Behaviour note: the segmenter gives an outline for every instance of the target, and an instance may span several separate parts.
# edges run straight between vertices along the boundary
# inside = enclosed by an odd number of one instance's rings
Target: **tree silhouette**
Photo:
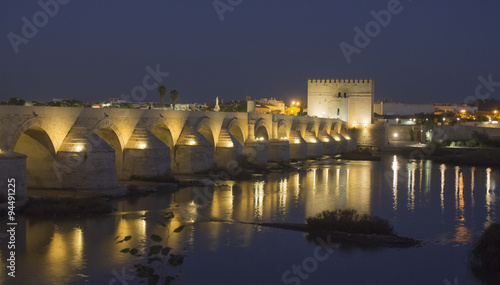
[[[178,91],[174,89],[170,93],[170,95],[172,102],[173,109],[175,110],[175,103],[177,100],[179,96],[179,95]]]
[[[162,85],[158,88],[158,92],[160,96],[160,104],[163,105],[164,103],[164,97],[167,92],[166,86]]]

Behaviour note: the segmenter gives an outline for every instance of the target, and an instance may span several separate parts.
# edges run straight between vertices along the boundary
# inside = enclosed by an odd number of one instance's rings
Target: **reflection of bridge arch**
[[[26,165],[27,181],[27,187],[34,188],[55,188],[60,187],[60,181],[57,176],[56,152],[49,128],[43,124],[40,120],[33,119],[24,123],[17,131],[13,139],[9,148],[12,151],[27,155]]]

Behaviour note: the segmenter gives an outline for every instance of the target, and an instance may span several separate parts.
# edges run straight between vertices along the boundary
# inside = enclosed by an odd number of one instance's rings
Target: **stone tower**
[[[367,80],[327,79],[328,80],[308,79],[308,115],[326,118],[336,118],[347,122],[350,127],[354,127],[365,126],[373,123],[374,89],[374,80]]]

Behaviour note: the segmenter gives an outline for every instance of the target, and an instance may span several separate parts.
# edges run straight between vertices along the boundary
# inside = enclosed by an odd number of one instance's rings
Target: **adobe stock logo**
[[[227,0],[223,1],[219,0],[215,0],[212,4],[221,22],[223,22],[225,18],[224,17],[224,13],[229,12],[233,12],[237,6],[241,5],[243,1],[244,0]]]
[[[334,252],[332,248],[338,246],[334,243],[332,243],[330,234],[326,238],[326,240],[319,236],[316,240],[318,243],[312,254],[314,255],[304,258],[302,262],[298,265],[293,264],[290,269],[286,270],[281,277],[281,281],[285,284],[291,284],[300,285],[302,281],[309,279],[310,275],[314,273],[318,269],[319,263],[327,260]]]
[[[475,91],[475,95],[466,97],[463,102],[467,104],[471,104],[475,102],[475,101],[479,99],[481,100],[485,100],[489,98],[495,91],[495,87],[500,87],[500,81],[495,82],[494,80],[493,82],[493,75],[489,74],[487,79],[483,76],[482,75],[477,77],[477,78],[480,83],[476,86]]]
[[[160,64],[156,64],[155,69],[148,65],[145,69],[147,73],[142,80],[142,85],[138,85],[132,88],[129,94],[122,94],[121,98],[127,101],[129,101],[131,97],[136,102],[140,102],[146,99],[149,91],[155,90],[164,79],[171,74],[167,72],[162,72],[160,69]]]
[[[45,1],[41,0],[37,3],[42,9],[36,12],[35,12],[31,18],[31,22],[28,18],[24,17],[21,18],[23,25],[21,29],[21,36],[13,32],[8,33],[7,37],[15,53],[18,54],[19,52],[19,45],[24,44],[28,44],[30,39],[33,39],[38,33],[40,28],[44,27],[49,23],[49,18],[54,18],[58,14],[60,9],[60,5],[64,5],[68,4],[71,0],[49,0]]]
[[[378,12],[372,10],[370,13],[374,19],[374,20],[367,22],[365,26],[364,31],[357,26],[354,27],[355,35],[353,40],[355,46],[345,42],[340,43],[340,48],[342,52],[348,63],[352,62],[351,56],[355,53],[360,54],[362,49],[367,47],[371,43],[371,39],[379,35],[382,29],[386,27],[391,23],[392,17],[394,15],[400,14],[404,9],[401,5],[400,1],[396,0],[390,0],[387,5],[387,10],[383,9]]]

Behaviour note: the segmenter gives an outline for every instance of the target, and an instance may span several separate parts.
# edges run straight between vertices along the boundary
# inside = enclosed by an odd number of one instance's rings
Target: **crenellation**
[[[308,79],[308,83],[328,84],[330,83],[337,84],[341,83],[346,84],[369,84],[373,83],[373,79],[367,79],[365,78],[361,79],[357,78],[355,79],[349,78],[351,79],[343,78],[330,78],[328,79]]]

